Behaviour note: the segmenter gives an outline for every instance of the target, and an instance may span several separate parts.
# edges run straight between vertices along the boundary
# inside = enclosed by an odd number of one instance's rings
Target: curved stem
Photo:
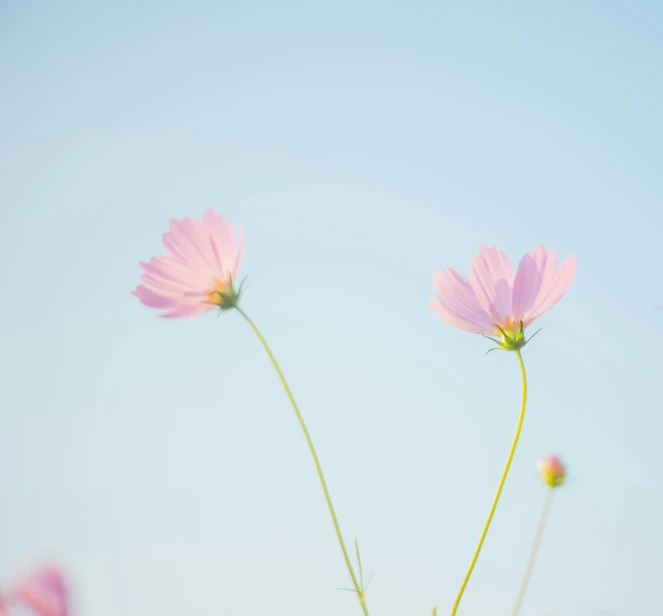
[[[331,517],[344,560],[351,578],[354,589],[359,599],[362,610],[365,616],[369,616],[365,602],[364,589],[359,586],[348,555],[342,536],[340,528],[323,475],[322,469],[310,436],[292,393],[277,362],[265,340],[254,323],[242,309],[236,306],[237,311],[241,314],[255,333],[267,354],[278,376],[291,404],[303,433],[315,465],[318,476]]]
[[[516,430],[500,480],[490,508],[488,516],[480,536],[479,541],[458,593],[451,612],[451,616],[455,616],[459,604],[481,550],[484,541],[493,516],[504,484],[516,449],[523,423],[525,411],[527,394],[527,383],[525,369],[520,350],[515,350],[520,369],[522,382],[522,394],[520,411]]]
[[[531,549],[523,580],[519,592],[512,614],[512,616],[517,616],[524,596],[526,591],[529,580],[537,553],[543,530],[550,506],[552,500],[553,488],[549,488]]]

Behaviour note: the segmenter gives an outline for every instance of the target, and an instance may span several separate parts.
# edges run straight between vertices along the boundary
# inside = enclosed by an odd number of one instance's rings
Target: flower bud
[[[536,464],[543,480],[549,487],[554,488],[562,484],[566,475],[566,470],[557,455],[551,455],[542,459]]]

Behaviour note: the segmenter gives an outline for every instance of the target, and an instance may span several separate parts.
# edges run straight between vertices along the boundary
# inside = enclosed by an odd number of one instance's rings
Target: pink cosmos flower
[[[438,316],[451,325],[463,330],[488,336],[506,334],[505,343],[523,341],[517,348],[524,345],[523,330],[555,304],[568,290],[576,269],[576,256],[568,256],[558,267],[555,253],[541,245],[527,253],[521,260],[515,275],[507,257],[495,247],[487,248],[481,244],[477,255],[470,260],[470,280],[450,267],[434,274],[433,285],[438,301],[429,300],[430,305]]]
[[[29,607],[39,616],[69,616],[67,591],[64,577],[58,569],[50,567],[45,567],[38,571],[16,586],[11,596],[11,600],[20,602]]]
[[[226,220],[212,210],[206,210],[201,221],[188,218],[181,220],[170,219],[169,231],[162,235],[162,241],[168,255],[154,257],[147,263],[139,263],[143,271],[141,282],[132,293],[144,304],[150,307],[167,311],[159,316],[168,318],[196,316],[215,308],[230,309],[236,305],[242,288],[234,290],[243,252],[243,235],[240,227],[238,247],[232,229]]]
[[[538,461],[537,466],[538,469],[544,482],[552,488],[556,487],[562,484],[566,475],[566,469],[557,455],[551,455]]]

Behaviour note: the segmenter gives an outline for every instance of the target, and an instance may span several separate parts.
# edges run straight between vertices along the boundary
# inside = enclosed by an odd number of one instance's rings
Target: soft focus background
[[[447,614],[482,527],[515,426],[521,389],[516,361],[509,353],[484,354],[491,343],[441,323],[428,308],[433,270],[450,265],[464,272],[479,243],[499,245],[514,261],[542,241],[562,258],[576,252],[579,270],[569,293],[539,324],[546,327],[523,353],[530,377],[530,400],[523,436],[494,522],[459,613],[468,616],[508,613],[514,600],[546,491],[535,471],[536,458],[557,451],[569,465],[569,482],[557,492],[522,616],[660,615],[661,507],[660,457],[663,311],[661,262],[663,126],[663,10],[657,2],[460,3],[432,2],[61,2],[4,0],[0,5],[0,269],[0,584],[5,586],[39,562],[62,562],[73,583],[75,616],[294,616],[360,614],[346,573],[305,443],[267,358],[237,313],[173,322],[159,319],[129,294],[139,279],[138,261],[162,252],[160,238],[171,217],[199,216],[210,206],[246,231],[245,273],[250,283],[243,306],[261,327],[283,366],[314,437],[348,544],[358,536],[366,572],[375,571],[367,599],[374,616]]]

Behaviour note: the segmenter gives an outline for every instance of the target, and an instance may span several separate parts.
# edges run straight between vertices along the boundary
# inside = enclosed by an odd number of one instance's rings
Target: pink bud
[[[557,455],[551,455],[540,460],[537,464],[538,469],[544,482],[552,488],[554,488],[562,484],[565,478],[566,470],[564,466]]]

